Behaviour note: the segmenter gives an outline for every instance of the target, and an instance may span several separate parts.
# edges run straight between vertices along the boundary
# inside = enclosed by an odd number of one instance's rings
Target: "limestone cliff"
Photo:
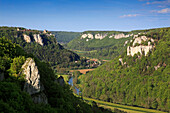
[[[117,34],[113,37],[116,39],[125,38],[127,38],[133,35],[134,34],[128,34],[126,35],[122,33],[121,34]]]
[[[80,39],[87,38],[93,39],[94,38],[92,34],[88,33],[89,34],[84,34],[80,37],[82,38]]]
[[[24,63],[22,67],[23,71],[21,72],[25,75],[25,79],[26,81],[24,85],[24,91],[25,91],[32,96],[33,101],[36,103],[42,103],[47,104],[48,102],[46,95],[43,93],[44,89],[43,85],[40,81],[40,75],[37,67],[34,60],[31,58],[27,58],[26,62]]]
[[[127,38],[133,35],[134,34],[127,34],[127,35],[123,33],[118,34],[114,34],[110,35],[110,36],[108,34],[109,33],[102,33],[104,34],[100,33],[94,34],[94,35],[90,33],[86,33],[88,34],[82,34],[81,39],[87,38],[92,39],[101,39],[99,40],[103,39],[108,36],[109,36],[109,39],[110,38],[114,38],[113,37],[116,39],[125,38]]]
[[[81,39],[87,38],[92,39],[100,39],[100,40],[106,37],[108,35],[106,34],[100,34],[98,33],[94,35],[89,33],[87,34],[83,34],[81,37]]]
[[[39,35],[41,34],[34,34],[33,37],[35,39],[31,39],[31,37],[25,34],[23,34],[23,36],[24,40],[28,43],[30,43],[34,41],[37,43],[38,43],[43,46],[44,45],[43,42],[43,38]]]
[[[43,40],[41,36],[39,35],[41,34],[35,34],[33,35],[35,42],[36,42],[43,46]]]
[[[106,37],[108,35],[106,34],[101,34],[97,33],[99,34],[95,34],[95,39],[100,39],[100,40]]]
[[[134,39],[135,38],[132,44],[132,47],[128,46],[127,49],[127,55],[129,55],[133,56],[139,52],[142,56],[143,52],[145,56],[147,55],[150,50],[155,46],[151,45],[152,44],[150,43],[155,41],[151,38],[147,38],[146,36],[137,37],[137,39],[135,35]],[[141,44],[144,43],[145,43],[145,45]],[[147,42],[147,46],[146,44]]]
[[[32,42],[31,41],[31,40],[30,36],[29,36],[25,34],[23,34],[24,40],[28,43]]]

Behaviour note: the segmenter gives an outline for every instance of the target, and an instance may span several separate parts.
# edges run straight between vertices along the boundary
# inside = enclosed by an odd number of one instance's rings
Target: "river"
[[[68,84],[74,87],[76,90],[77,95],[79,95],[80,92],[78,88],[73,86],[73,81],[73,77],[71,77],[68,82]]]

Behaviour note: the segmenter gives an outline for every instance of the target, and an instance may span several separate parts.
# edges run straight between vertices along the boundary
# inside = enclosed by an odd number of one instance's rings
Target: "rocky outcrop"
[[[129,40],[125,41],[124,46],[126,46],[128,42],[128,41]]]
[[[144,42],[148,40],[149,39],[145,36],[143,36],[135,38],[134,43],[133,41],[133,46],[135,46],[135,44],[141,44],[143,40]]]
[[[109,38],[113,38],[114,37],[116,39],[127,38],[133,35],[134,34],[129,34],[125,35],[124,33],[119,33],[121,34],[113,34],[109,36]]]
[[[41,85],[40,79],[40,75],[37,67],[34,60],[32,58],[28,58],[24,64],[23,63],[22,70],[23,68],[22,75],[23,73],[25,75],[25,79],[26,81],[24,85],[24,91],[25,91],[32,96],[33,101],[36,103],[39,103],[37,102],[47,104],[48,101],[47,98],[43,92],[44,91],[44,87],[42,83]]]
[[[89,34],[83,34],[81,37],[81,39],[88,38],[93,39],[94,38],[92,34],[88,33]]]
[[[108,35],[106,34],[100,34],[98,33],[93,36],[94,35],[89,33],[87,34],[83,34],[81,37],[81,39],[87,38],[92,39],[100,39],[100,40],[106,37]]]
[[[28,43],[32,42],[31,41],[31,40],[30,36],[29,36],[25,34],[23,34],[24,40]]]
[[[145,46],[139,45],[141,46],[132,47],[128,46],[127,49],[127,55],[129,55],[133,56],[139,52],[142,56],[143,53],[141,52],[144,52],[145,57],[149,51],[154,47],[152,46]]]
[[[122,58],[119,58],[119,62],[120,62],[122,66],[125,65],[126,65],[126,63],[125,61],[124,63]]]
[[[35,34],[33,35],[35,42],[36,42],[43,46],[43,40],[41,36],[39,35],[41,34]]]
[[[125,38],[127,38],[133,35],[134,34],[128,34],[126,35],[122,33],[121,34],[117,34],[113,37],[116,39]]]
[[[159,67],[160,69],[160,63],[156,66],[154,66],[154,67],[156,71]]]
[[[92,39],[101,39],[99,40],[103,39],[108,36],[108,33],[102,33],[104,34],[100,33],[94,34],[95,35],[88,33],[84,34],[82,34],[81,39],[87,38]],[[132,34],[127,34],[127,35],[123,33],[119,33],[121,34],[112,34],[108,37],[110,38],[114,38],[113,37],[116,39],[125,38],[127,38],[134,35]]]
[[[146,36],[143,36],[135,38],[134,43],[133,41],[132,47],[128,46],[127,49],[127,55],[129,55],[133,56],[138,53],[140,53],[142,56],[143,52],[145,56],[147,55],[149,51],[153,48],[153,45],[151,45],[151,42],[154,42],[154,40],[150,38],[147,38]],[[145,42],[148,41],[147,45],[142,45],[142,42]],[[138,46],[135,45],[139,44],[138,45]]]
[[[33,37],[35,41],[36,42],[43,46],[43,40],[41,36],[39,35],[41,34],[34,34]],[[31,41],[31,37],[25,34],[23,34],[24,40],[28,43],[29,43],[33,42],[33,38]]]
[[[106,34],[101,34],[97,33],[99,34],[95,34],[95,39],[100,39],[100,40],[106,37],[108,35]]]

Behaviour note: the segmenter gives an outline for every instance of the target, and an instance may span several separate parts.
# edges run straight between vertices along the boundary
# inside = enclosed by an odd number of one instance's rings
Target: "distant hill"
[[[72,40],[80,36],[81,32],[72,32],[58,31],[52,31],[50,32],[54,34],[56,38],[59,43],[64,44],[68,43]]]
[[[127,41],[129,41],[131,40],[133,35],[138,34],[136,33],[129,32],[111,31],[85,31],[78,37],[69,42],[66,46],[68,49],[75,50],[86,51],[86,53],[80,54],[83,56],[96,58],[103,59],[112,59],[119,55],[125,50]]]
[[[141,35],[141,31],[134,31],[140,33],[138,36],[133,36],[133,39],[129,42],[127,44],[126,50],[120,56],[115,58],[111,61],[104,64],[93,71],[88,73],[80,78],[80,87],[82,87],[82,93],[84,96],[105,101],[110,102],[123,104],[127,105],[138,106],[147,108],[151,108],[159,110],[166,111],[170,112],[170,102],[169,104],[170,99],[169,95],[170,71],[170,32],[170,28],[160,28],[156,29],[152,29],[148,30]]]
[[[42,61],[44,61],[50,64],[55,69],[62,70],[62,68],[68,68],[78,67],[86,61],[80,59],[80,56],[75,53],[71,51],[66,49],[56,41],[56,39],[51,32],[46,31],[44,32],[36,30],[27,29],[23,28],[11,27],[0,27],[0,37],[6,36],[5,37],[10,40],[14,43],[19,44],[27,53],[31,53],[41,60]],[[76,64],[75,62],[76,60]]]
[[[111,111],[106,109],[100,108],[93,102],[89,102],[87,103],[82,99],[78,97],[74,96],[73,92],[70,90],[70,86],[68,84],[62,83],[62,85],[57,81],[63,78],[58,78],[53,71],[50,66],[43,62],[42,62],[32,55],[27,53],[17,44],[13,43],[5,37],[0,37],[0,113],[7,113],[41,113],[45,112],[46,113],[112,113]],[[6,32],[7,36],[12,33],[16,33],[14,28],[7,28]],[[18,37],[15,38],[18,39]]]

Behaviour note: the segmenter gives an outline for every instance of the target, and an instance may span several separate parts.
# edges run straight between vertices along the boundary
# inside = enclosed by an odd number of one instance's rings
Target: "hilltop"
[[[127,44],[126,50],[119,56],[99,67],[93,71],[88,73],[84,76],[82,75],[78,81],[81,81],[79,86],[82,90],[82,95],[88,97],[109,102],[122,104],[142,107],[155,109],[165,111],[169,111],[169,86],[170,76],[169,78],[170,72],[170,67],[169,63],[170,59],[170,42],[169,38],[170,34],[170,28],[160,28],[156,29],[151,29],[144,33],[137,36],[134,36],[132,40],[130,40]]]
[[[0,27],[0,37],[6,36],[5,37],[10,40],[14,43],[18,44],[28,53],[30,53],[37,57],[40,60],[50,64],[56,71],[60,73],[64,73],[66,70],[66,68],[72,68],[74,67],[79,68],[79,66],[84,67],[82,66],[86,66],[86,64],[85,59],[81,59],[80,56],[75,53],[71,51],[66,49],[56,41],[55,35],[50,32],[46,30],[42,31],[28,29],[17,27]],[[85,65],[80,65],[83,64]]]
[[[31,54],[29,54],[22,49],[18,44],[13,43],[8,39],[4,37],[0,37],[0,93],[0,98],[1,96],[0,105],[0,112],[11,113],[15,113],[20,112],[25,113],[29,112],[34,113],[40,113],[44,112],[49,113],[77,113],[81,112],[88,113],[111,113],[111,111],[100,108],[94,103],[87,104],[91,102],[86,102],[80,98],[73,95],[73,93],[70,89],[69,85],[63,82],[61,82],[63,78],[58,78],[54,72],[48,64],[44,62],[42,62]]]
[[[141,33],[145,31],[135,32],[130,32],[112,31],[86,31],[82,33],[80,33],[82,34],[78,37],[69,42],[66,46],[66,48],[70,49],[74,51],[74,50],[87,51],[78,55],[81,55],[87,57],[93,58],[104,59],[109,59],[109,60],[114,58],[122,53],[123,53],[126,48],[127,44],[128,41],[132,40],[132,37]]]

